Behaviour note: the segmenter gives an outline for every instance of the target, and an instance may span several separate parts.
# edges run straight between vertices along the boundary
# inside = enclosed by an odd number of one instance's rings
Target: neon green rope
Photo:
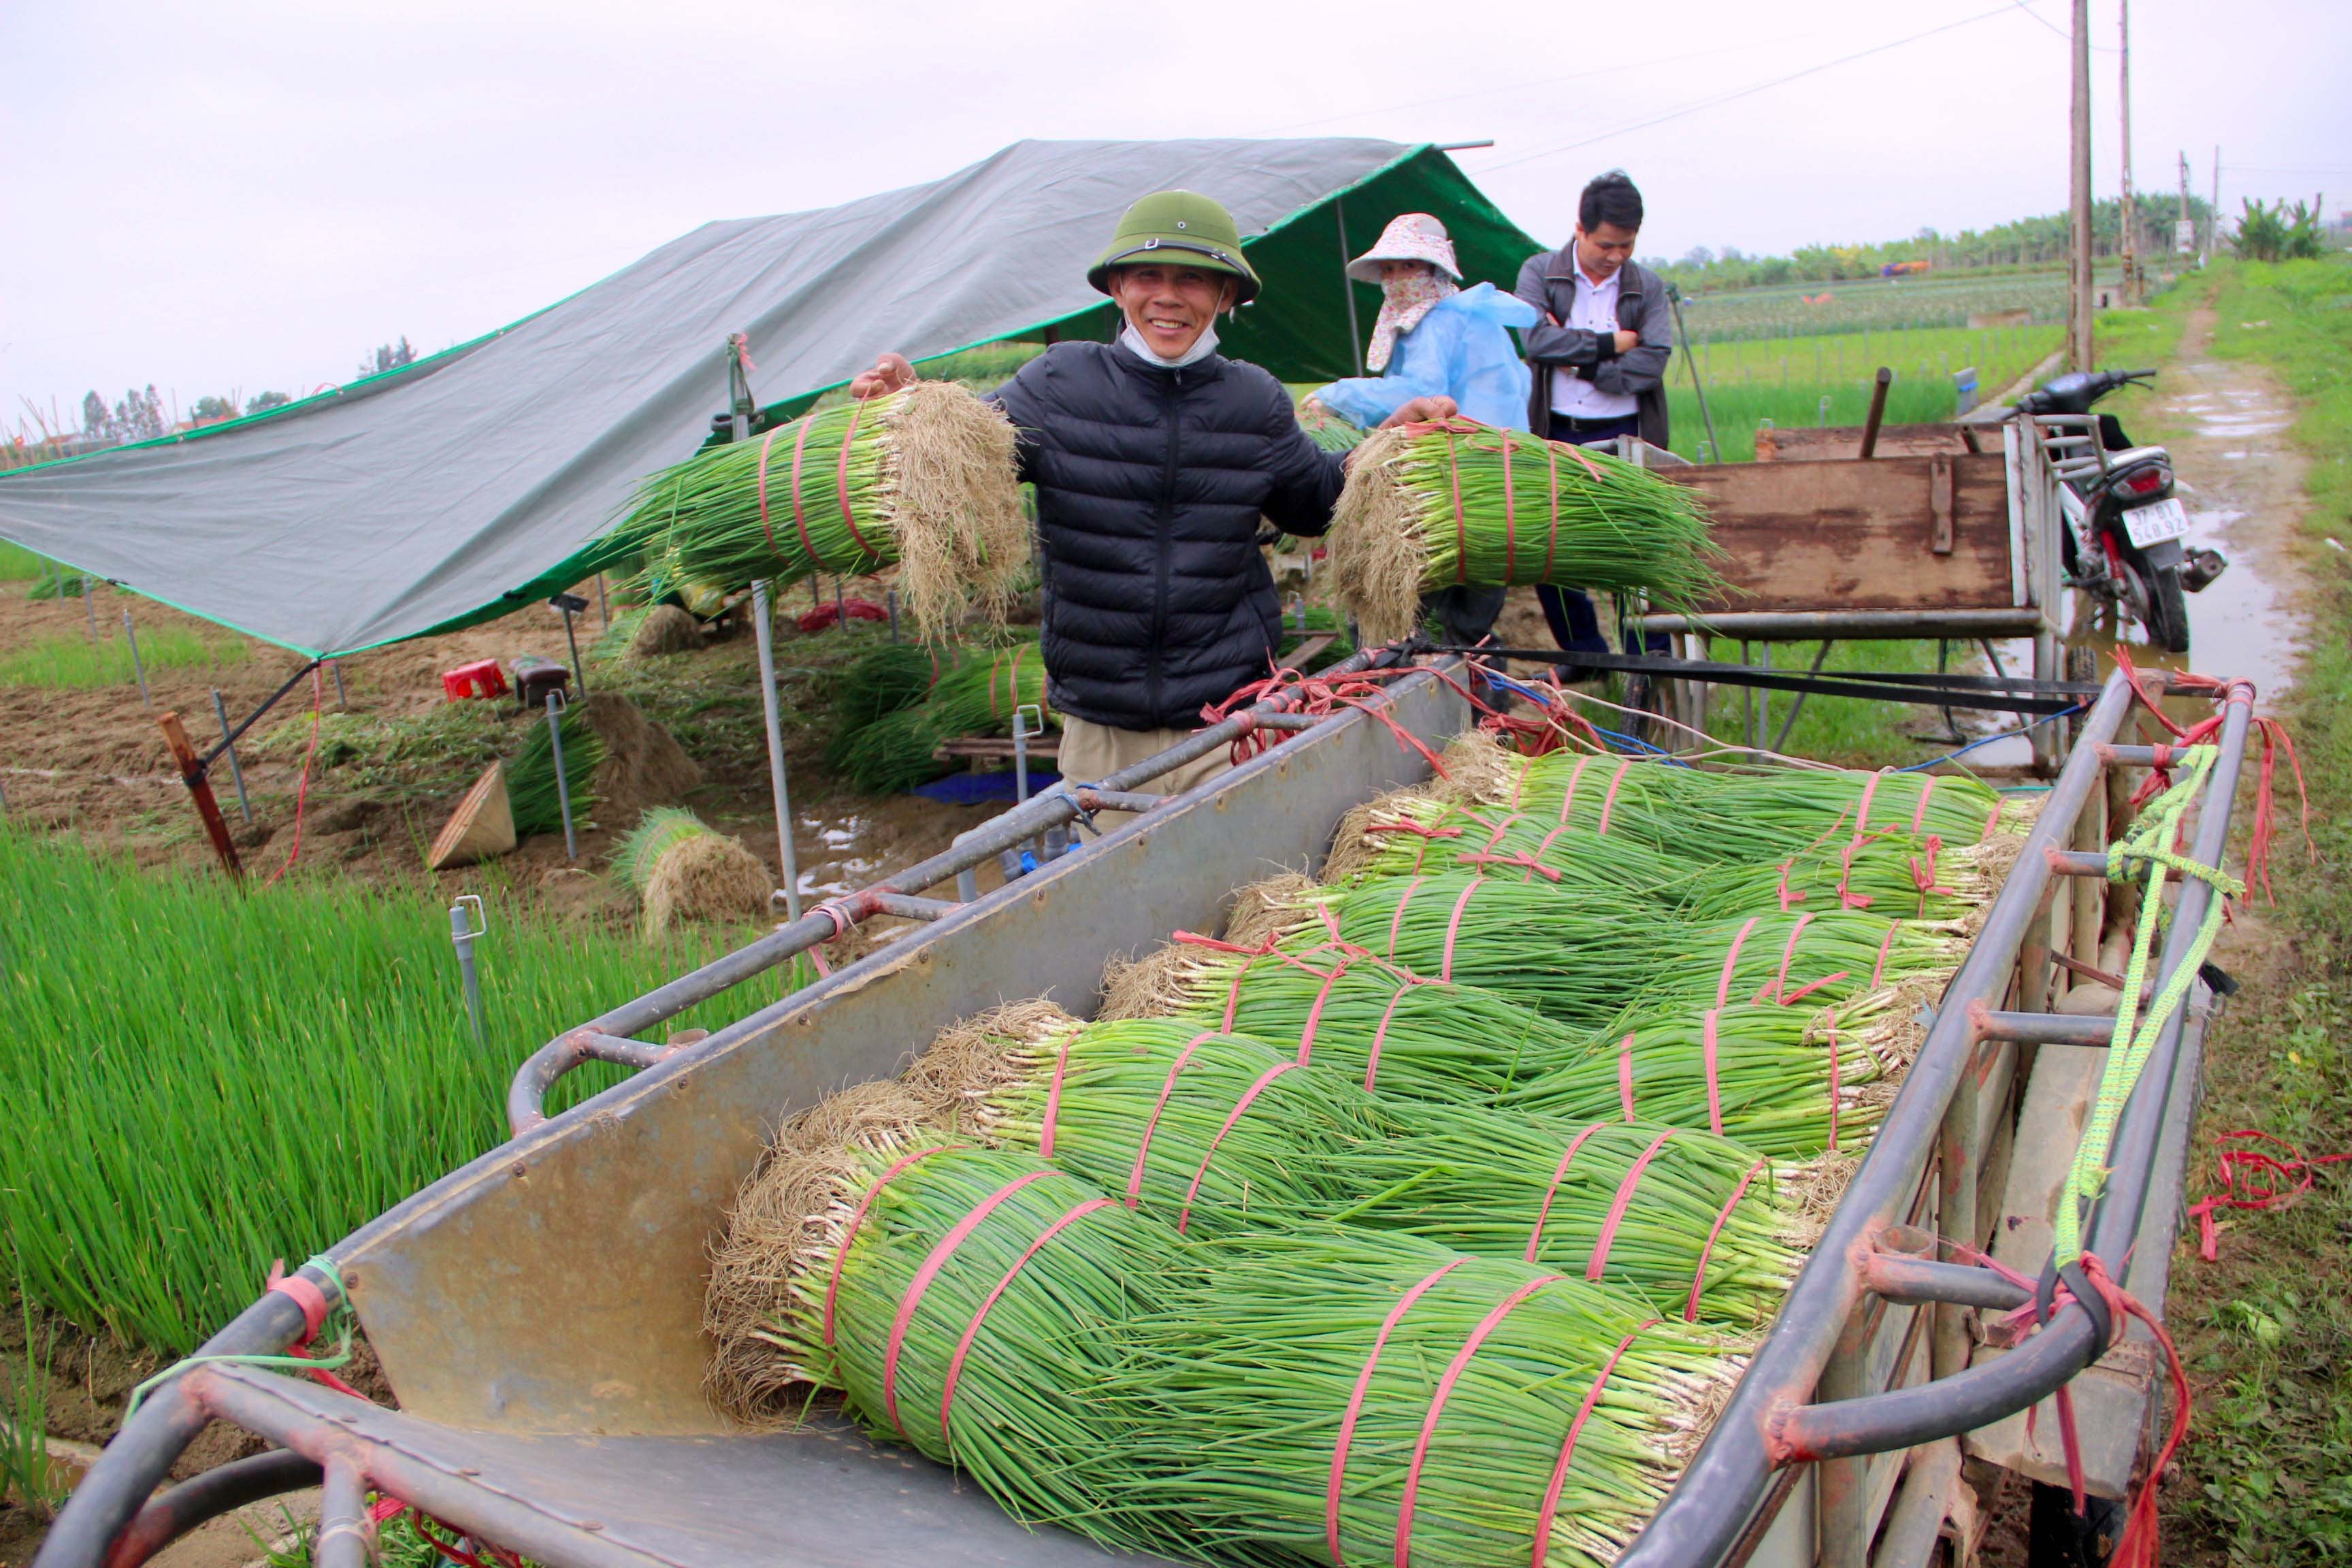
[[[2112,1142],[2117,1122],[2167,1021],[2183,1002],[2222,924],[2228,898],[2242,896],[2243,883],[2167,847],[2177,841],[2188,810],[2209,778],[2219,753],[2213,746],[2196,746],[2182,753],[2187,773],[2149,805],[2129,835],[2109,850],[2108,875],[2112,880],[2126,881],[2145,867],[2142,911],[2126,970],[2096,1104],[2081,1139],[2053,1226],[2053,1259],[2061,1268],[2077,1261],[2082,1254],[2080,1226],[2083,1212],[2105,1188]],[[2208,882],[2222,896],[2211,899],[2189,949],[2142,1015],[2140,999],[2163,915],[2162,894],[2168,871]]]
[[[126,1423],[136,1414],[148,1394],[183,1372],[203,1363],[231,1363],[291,1371],[334,1370],[350,1363],[354,1323],[338,1267],[331,1258],[320,1254],[307,1260],[303,1267],[315,1268],[328,1276],[335,1289],[323,1327],[332,1326],[340,1331],[332,1356],[309,1357],[259,1353],[196,1354],[182,1359],[136,1385],[127,1403],[123,1418]]]

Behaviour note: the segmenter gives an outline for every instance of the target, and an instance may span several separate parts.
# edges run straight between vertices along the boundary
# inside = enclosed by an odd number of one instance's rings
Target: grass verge
[[[47,689],[92,689],[132,682],[137,677],[129,641],[118,634],[93,640],[84,633],[58,633],[41,637],[0,658],[0,686]],[[215,639],[182,626],[153,626],[138,634],[139,658],[151,679],[165,671],[217,668],[244,663],[249,653],[243,640]]]
[[[2352,851],[2352,575],[2329,541],[2352,537],[2352,260],[2341,257],[2274,266],[2224,264],[2211,282],[2218,319],[2213,353],[2271,366],[2297,401],[2294,437],[2309,456],[2306,565],[2312,639],[2289,712],[2311,791],[2317,864],[2307,863],[2292,831],[2281,838],[2275,922],[2284,938],[2275,971],[2239,997],[2211,1037],[2200,1147],[2217,1133],[2249,1127],[2287,1139],[2313,1156],[2352,1150],[2352,892],[2340,869]],[[2352,1164],[2321,1167],[2313,1191],[2285,1209],[2224,1215],[2216,1263],[2197,1258],[2192,1229],[2177,1268],[2168,1313],[2198,1393],[2192,1436],[2166,1502],[2175,1561],[2260,1564],[2338,1563],[2352,1557]],[[2210,1185],[2210,1152],[2192,1172],[2192,1193]]]

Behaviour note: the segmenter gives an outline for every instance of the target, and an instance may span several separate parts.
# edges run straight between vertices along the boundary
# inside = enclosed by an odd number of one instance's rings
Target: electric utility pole
[[[2184,151],[2179,153],[2178,164],[2179,196],[2179,207],[2175,234],[2174,250],[2177,255],[2193,256],[2197,249],[2195,226],[2191,216],[2189,185],[2191,171]]]
[[[2095,363],[2091,155],[2091,95],[2088,0],[2074,0],[2071,36],[2073,65],[2070,122],[2070,158],[2071,255],[2068,312],[2067,369],[2089,371]]]
[[[2129,58],[2129,0],[2119,0],[2119,99],[2121,125],[2119,236],[2124,303],[2137,303],[2141,295],[2137,240],[2137,213],[2132,174],[2131,99]]]
[[[2220,220],[2219,195],[2221,168],[2220,147],[2216,143],[2213,155],[2210,207],[2207,227],[2206,259],[2210,261],[2218,252],[2218,227]]]

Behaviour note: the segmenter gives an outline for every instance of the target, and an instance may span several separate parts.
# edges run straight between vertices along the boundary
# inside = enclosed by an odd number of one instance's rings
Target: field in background
[[[1685,296],[1682,305],[1684,322],[1692,339],[1723,342],[1887,329],[1966,328],[1971,316],[2025,310],[2034,324],[2063,323],[2066,276],[2053,270],[1861,279],[1840,282],[1780,286]]]
[[[130,645],[120,624],[100,620],[95,640],[85,632],[49,635],[0,657],[0,688],[89,689],[134,682],[137,675]],[[248,656],[248,643],[226,632],[213,636],[184,626],[151,626],[138,634],[139,660],[150,676],[167,670],[214,669],[244,663]]]

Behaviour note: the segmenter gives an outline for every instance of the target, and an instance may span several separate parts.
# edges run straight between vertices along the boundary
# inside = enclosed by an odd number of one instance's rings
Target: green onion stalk
[[[1614,1112],[1583,1122],[1488,1110],[1398,1103],[1388,1108],[1393,1125],[1388,1138],[1353,1145],[1339,1160],[1339,1178],[1367,1196],[1330,1216],[1362,1228],[1406,1232],[1475,1256],[1511,1258],[1620,1287],[1647,1300],[1659,1316],[1760,1325],[1772,1316],[1802,1260],[1803,1233],[1781,1201],[1781,1184],[1790,1174],[1748,1147],[1687,1128],[1619,1120]]]
[[[1650,977],[1641,948],[1627,945],[1638,932],[1652,937],[1673,925],[1655,905],[1597,879],[1590,886],[1496,878],[1457,871],[1427,876],[1367,880],[1347,888],[1309,888],[1288,894],[1268,908],[1265,930],[1280,935],[1284,949],[1304,954],[1336,940],[1426,976],[1485,988],[1569,1026],[1598,1026],[1639,994]],[[1238,922],[1228,938],[1248,946],[1251,930]]]
[[[1785,834],[1726,814],[1717,804],[1730,774],[1657,760],[1563,749],[1529,757],[1509,751],[1482,731],[1459,736],[1444,755],[1448,782],[1432,794],[1438,800],[1489,816],[1524,815],[1536,821],[1631,841],[1684,867],[1731,860],[1767,860],[1787,852]],[[1429,806],[1411,807],[1426,824],[1439,821]]]
[[[968,655],[962,647],[930,647],[910,642],[880,644],[866,650],[830,679],[831,718],[835,729],[835,744],[857,729],[926,700],[942,677],[954,669]]]
[[[1880,1011],[1736,1005],[1701,1010],[1645,1008],[1633,1012],[1598,1035],[1586,1059],[1532,1081],[1504,1099],[1509,1109],[1580,1121],[1625,1119],[1708,1131],[1771,1156],[1799,1160],[1855,1149],[1877,1124],[1915,1041],[1907,1021]]]
[[[2038,806],[2026,801],[2011,802],[1974,777],[1932,773],[1792,768],[1726,775],[1717,798],[1726,816],[1780,824],[1784,831],[1808,839],[1834,831],[1849,837],[1885,828],[1921,839],[1934,834],[1949,846],[1970,844],[2000,833],[2023,831]]]
[[[1667,1321],[1610,1289],[1508,1260],[1470,1258],[1408,1236],[1304,1229],[1193,1246],[1166,1310],[1137,1320],[1121,1333],[1131,1351],[1106,1396],[1135,1413],[1118,1424],[1125,1505],[1133,1514],[1178,1521],[1224,1560],[1350,1566],[1413,1563],[1464,1568],[1601,1568],[1612,1562],[1664,1497],[1743,1365],[1743,1342],[1710,1327]]]
[[[975,650],[942,672],[926,699],[839,736],[827,755],[851,786],[870,795],[899,792],[943,775],[955,765],[933,755],[943,742],[965,737],[1010,734],[1013,712],[1022,706],[1037,706],[1042,720],[1058,721],[1047,702],[1047,679],[1037,643],[1034,639],[984,651]]]
[[[1867,910],[1797,910],[1659,926],[1634,938],[1646,980],[1641,1000],[1644,1007],[1703,1008],[1733,1005],[1845,1003],[1886,989],[1918,1003],[1931,998],[1956,971],[1966,951],[1966,937],[1955,923],[1891,919]]]
[[[905,392],[821,409],[748,440],[714,447],[643,480],[614,534],[615,551],[635,551],[646,559],[646,585],[656,595],[684,583],[708,581],[735,587],[763,578],[779,587],[820,573],[865,576],[897,563],[913,616],[926,637],[944,636],[970,601],[1001,617],[1015,575],[1027,565],[1029,531],[1014,471],[1014,433],[1001,413],[950,382],[927,382]]]
[[[1343,1079],[1297,1066],[1295,1056],[1254,1039],[1161,1019],[1081,1023],[1046,1004],[1025,1003],[1002,1008],[945,1032],[905,1076],[908,1086],[970,1133],[1055,1163],[1190,1237],[1290,1220],[1355,1195],[1337,1176],[1339,1156],[1354,1144],[1376,1137],[1382,1125],[1375,1100]]]
[[[1340,882],[1358,876],[1395,877],[1456,869],[1479,870],[1496,877],[1601,884],[1669,901],[1680,895],[1669,889],[1687,874],[1686,868],[1625,833],[1607,834],[1580,824],[1558,822],[1551,814],[1450,805],[1418,792],[1402,792],[1370,801],[1344,816],[1323,874],[1327,881]]]
[[[1776,863],[1726,864],[1698,874],[1684,886],[1680,915],[1687,921],[1712,921],[1765,911],[1862,910],[1894,918],[1941,921],[1967,920],[1990,900],[2022,840],[2006,834],[1993,840],[1951,846],[1933,835],[1919,842],[1904,830],[1881,828],[1859,837],[1837,829]]]
[[[1655,607],[1693,612],[1723,592],[1702,495],[1614,457],[1463,419],[1376,433],[1358,449],[1329,533],[1332,575],[1338,598],[1358,614],[1367,636],[1381,641],[1413,629],[1421,594],[1451,586],[1554,583],[1644,597]]]
[[[1171,1543],[1119,1530],[1102,1458],[1118,1436],[1113,1412],[1096,1392],[1118,1361],[1114,1329],[1160,1307],[1163,1284],[1174,1267],[1174,1237],[1163,1225],[1130,1212],[1091,1185],[1026,1155],[918,1138],[859,1150],[816,1224],[824,1237],[793,1279],[793,1310],[768,1336],[811,1384],[842,1390],[847,1409],[877,1436],[905,1441],[928,1458],[960,1468],[1024,1524],[1066,1524],[1113,1547],[1165,1551]]]
[[[562,800],[558,792],[553,743],[548,722],[542,716],[529,722],[515,758],[506,764],[505,778],[514,827],[520,837],[562,831]],[[597,802],[593,781],[605,756],[604,741],[584,714],[564,713],[561,718],[564,782],[574,822],[586,820]]]
[[[1142,961],[1114,971],[1108,980],[1104,1016],[1177,1016],[1261,1038],[1384,1096],[1450,1103],[1486,1102],[1549,1068],[1580,1058],[1588,1049],[1587,1037],[1489,991],[1429,979],[1369,955],[1331,948],[1305,953],[1249,951],[1195,939],[1177,942]]]

